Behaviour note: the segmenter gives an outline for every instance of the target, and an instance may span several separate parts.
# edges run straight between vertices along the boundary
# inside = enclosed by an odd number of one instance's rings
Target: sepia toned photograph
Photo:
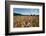
[[[13,22],[14,28],[17,27],[21,27],[19,28],[24,27],[39,27],[39,9],[27,8],[13,8]]]

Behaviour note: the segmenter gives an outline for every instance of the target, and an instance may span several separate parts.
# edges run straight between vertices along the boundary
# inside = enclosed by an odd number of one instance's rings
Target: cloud
[[[14,8],[13,11],[15,13],[17,13],[25,15],[35,15],[33,14],[38,15],[39,15],[39,9],[35,9],[29,8]]]

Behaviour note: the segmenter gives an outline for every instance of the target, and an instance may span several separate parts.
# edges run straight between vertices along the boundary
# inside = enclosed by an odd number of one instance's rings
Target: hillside
[[[13,13],[14,16],[19,16],[17,15],[22,16],[26,16],[22,14],[17,13]],[[27,16],[40,16],[38,15],[34,15],[36,14],[32,15],[25,15]]]
[[[14,13],[13,12],[14,16],[18,15],[22,15],[23,14]]]

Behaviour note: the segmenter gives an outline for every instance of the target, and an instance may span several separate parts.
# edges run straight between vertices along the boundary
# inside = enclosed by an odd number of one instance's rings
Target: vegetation
[[[37,16],[13,16],[14,26],[15,27],[39,27],[39,16],[35,15]]]
[[[14,16],[21,15],[23,14],[14,13]]]

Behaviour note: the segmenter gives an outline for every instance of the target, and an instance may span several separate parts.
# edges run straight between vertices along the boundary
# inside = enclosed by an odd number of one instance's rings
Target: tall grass
[[[14,22],[13,23],[14,27],[39,27],[39,16],[13,16],[13,20]]]

